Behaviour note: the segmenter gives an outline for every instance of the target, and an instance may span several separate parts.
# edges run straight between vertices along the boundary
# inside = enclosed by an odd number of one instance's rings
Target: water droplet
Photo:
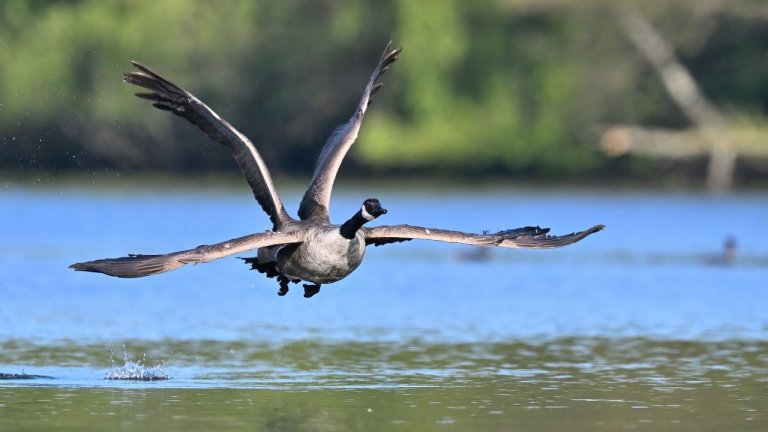
[[[144,366],[143,361],[134,362],[129,359],[126,352],[124,354],[124,365],[120,367],[113,366],[106,374],[105,379],[110,380],[146,381],[167,380],[169,377],[162,367],[162,362],[152,367],[148,367]]]

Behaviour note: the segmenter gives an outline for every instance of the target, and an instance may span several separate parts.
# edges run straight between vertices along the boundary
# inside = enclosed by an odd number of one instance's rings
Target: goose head
[[[354,239],[358,230],[366,223],[373,220],[382,215],[387,213],[387,210],[382,207],[378,199],[370,198],[365,200],[358,211],[348,220],[340,226],[340,232],[343,237],[347,239]]]
[[[373,198],[369,198],[364,201],[360,211],[361,215],[366,221],[370,221],[382,215],[387,213],[387,210],[382,207],[378,199]]]

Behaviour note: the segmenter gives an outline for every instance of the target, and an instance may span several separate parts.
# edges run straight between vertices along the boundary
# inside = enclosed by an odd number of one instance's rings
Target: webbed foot
[[[305,298],[310,298],[316,294],[320,291],[320,284],[303,284],[304,290],[305,290],[304,295]]]
[[[288,278],[287,278],[282,275],[278,275],[278,280],[280,287],[278,293],[279,296],[285,296],[288,292],[289,290],[288,285],[289,281]]]

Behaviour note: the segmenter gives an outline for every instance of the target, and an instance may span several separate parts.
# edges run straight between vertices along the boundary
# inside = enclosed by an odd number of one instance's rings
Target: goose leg
[[[282,275],[278,275],[277,277],[279,284],[280,287],[278,293],[279,296],[284,296],[288,293],[289,289],[288,287],[289,279],[286,277]]]
[[[304,295],[305,298],[309,298],[313,296],[319,292],[320,290],[320,284],[303,284],[304,290],[305,290]]]

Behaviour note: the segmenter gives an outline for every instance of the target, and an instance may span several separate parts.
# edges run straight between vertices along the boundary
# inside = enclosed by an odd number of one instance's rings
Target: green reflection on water
[[[425,342],[342,342],[300,341],[283,344],[245,341],[136,341],[125,343],[125,352],[137,357],[146,354],[146,362],[165,361],[172,379],[158,383],[107,382],[100,379],[73,379],[62,372],[55,380],[24,382],[0,382],[0,430],[85,429],[219,430],[224,429],[261,430],[614,430],[626,428],[653,430],[767,430],[768,415],[768,341],[663,341],[643,339],[605,339],[565,338],[542,342],[474,343]],[[0,364],[35,367],[46,373],[46,367],[84,367],[106,370],[123,357],[123,347],[103,343],[81,344],[65,341],[45,345],[19,341],[0,342]]]
[[[750,389],[735,392],[724,386],[704,386],[680,392],[653,391],[644,385],[605,386],[606,382],[563,384],[485,377],[462,387],[398,389],[322,389],[307,391],[248,389],[95,389],[43,387],[0,388],[0,424],[3,430],[31,430],[54,429],[101,430],[142,427],[152,430],[211,430],[234,429],[276,431],[299,430],[443,430],[447,427],[458,430],[617,430],[621,428],[646,425],[648,430],[700,430],[705,426],[710,430],[765,430],[765,414],[756,411],[765,408],[743,402]]]

